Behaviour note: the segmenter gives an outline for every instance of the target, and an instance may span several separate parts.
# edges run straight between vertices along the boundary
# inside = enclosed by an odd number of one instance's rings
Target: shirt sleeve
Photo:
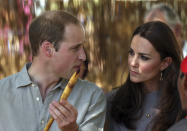
[[[80,125],[79,126],[79,131],[102,131],[104,126],[106,111],[106,99],[104,94],[100,89],[99,91],[97,90],[93,95],[92,100],[89,107],[88,111],[84,119],[84,122]]]

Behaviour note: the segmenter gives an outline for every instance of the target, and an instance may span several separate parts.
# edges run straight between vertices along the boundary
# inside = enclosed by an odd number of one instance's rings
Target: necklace
[[[151,116],[149,113],[146,113],[145,115],[148,120]]]

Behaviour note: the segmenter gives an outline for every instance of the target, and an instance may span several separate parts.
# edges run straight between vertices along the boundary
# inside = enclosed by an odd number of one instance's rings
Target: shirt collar
[[[15,82],[16,82],[15,85],[16,83],[16,88],[20,87],[24,87],[28,85],[32,84],[32,82],[29,76],[28,71],[28,70],[31,65],[31,63],[27,63],[19,73],[18,71],[19,78],[18,76]]]
[[[33,83],[30,78],[28,71],[28,70],[32,63],[27,63],[20,72],[18,72],[19,77],[17,77],[16,82],[16,88],[23,87],[25,87],[32,84]],[[58,83],[52,90],[54,90],[58,88],[59,87],[64,90],[64,89],[66,86],[69,80],[64,78],[61,78],[61,79]]]
[[[17,77],[16,82],[16,88],[23,87],[25,87],[32,84],[34,82],[32,82],[28,73],[28,70],[32,63],[27,63],[20,72],[18,72],[19,77]],[[61,78],[61,79],[58,83],[52,90],[54,90],[58,88],[58,87],[62,87],[60,88],[64,89],[68,82],[68,79]]]
[[[64,90],[69,81],[69,79],[61,78],[61,81],[60,79],[58,83],[52,90],[58,89],[56,88],[60,87],[63,91]],[[80,82],[80,81],[79,77],[76,83]]]
[[[63,78],[61,78],[54,88],[51,90],[54,90],[60,87],[60,88],[64,90],[64,89],[66,86],[68,82],[68,80]]]

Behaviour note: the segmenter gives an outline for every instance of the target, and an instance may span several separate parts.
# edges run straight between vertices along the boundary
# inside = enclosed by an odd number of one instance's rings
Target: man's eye
[[[78,51],[80,48],[80,46],[75,46],[77,47],[73,47],[72,50],[74,51]]]
[[[79,48],[80,47],[77,47],[73,48],[73,50],[78,50]]]

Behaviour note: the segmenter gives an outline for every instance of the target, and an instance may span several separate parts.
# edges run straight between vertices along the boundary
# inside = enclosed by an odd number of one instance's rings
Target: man
[[[177,13],[168,5],[161,3],[162,4],[157,4],[153,6],[152,7],[152,8],[145,13],[144,22],[155,21],[161,21],[167,24],[173,31],[178,41],[179,44],[180,42],[180,45],[179,45],[182,50],[184,58],[187,54],[187,43],[183,40],[182,35],[182,24]]]
[[[186,131],[187,129],[187,57],[182,61],[181,66],[181,72],[178,79],[178,89],[180,96],[181,103],[183,112],[183,118],[185,119],[183,119],[170,128],[168,131]]]
[[[104,95],[101,89],[89,82],[83,81],[79,79],[72,91],[67,101],[58,102],[63,91],[71,75],[80,68],[82,62],[86,60],[83,44],[85,39],[85,33],[83,28],[79,21],[75,17],[68,13],[61,11],[49,11],[44,13],[32,21],[29,30],[29,37],[32,51],[33,59],[32,63],[26,64],[22,71],[1,80],[0,85],[0,128],[1,131],[42,131],[47,123],[51,115],[55,119],[49,131],[95,131],[103,128],[105,115],[105,107],[106,103]]]

